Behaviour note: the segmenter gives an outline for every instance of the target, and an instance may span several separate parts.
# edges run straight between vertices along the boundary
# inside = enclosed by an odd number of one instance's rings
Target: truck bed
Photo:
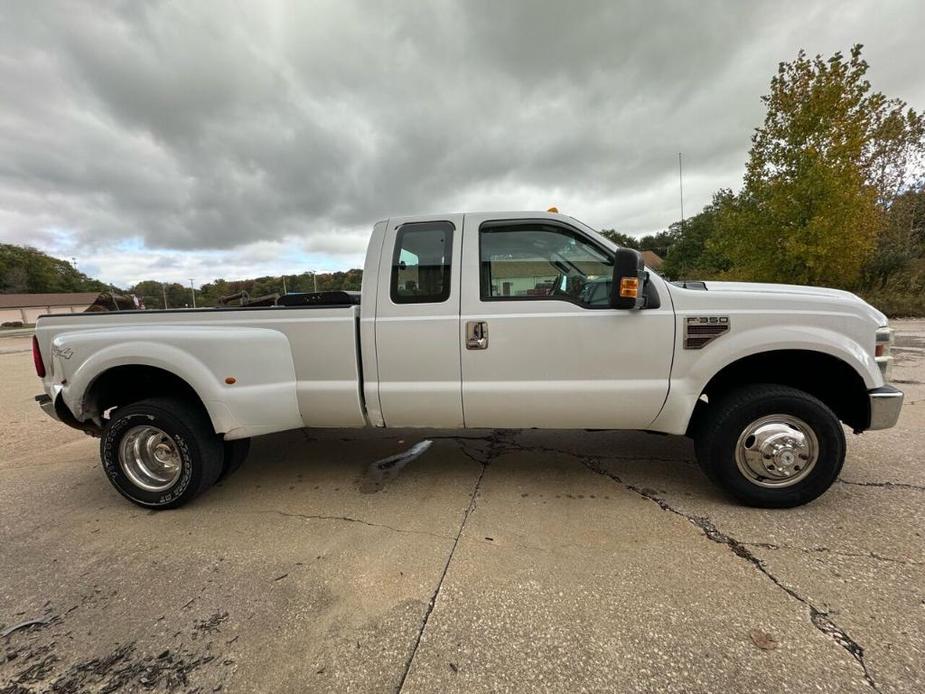
[[[83,358],[105,359],[107,350],[121,348],[127,343],[145,341],[190,354],[213,377],[219,388],[227,376],[236,378],[235,388],[223,390],[222,400],[232,396],[228,407],[233,410],[238,399],[241,410],[229,419],[250,421],[246,435],[267,433],[274,428],[286,428],[275,421],[283,414],[285,423],[306,426],[363,426],[367,424],[362,392],[362,378],[358,336],[359,306],[353,302],[347,304],[155,310],[74,314],[58,314],[39,317],[35,332],[48,369],[47,379],[58,383],[69,369],[81,370]],[[221,354],[214,354],[216,339],[223,349]],[[75,383],[75,373],[66,374],[70,384]],[[255,411],[251,403],[260,403],[264,411]],[[76,355],[64,359],[68,349]]]

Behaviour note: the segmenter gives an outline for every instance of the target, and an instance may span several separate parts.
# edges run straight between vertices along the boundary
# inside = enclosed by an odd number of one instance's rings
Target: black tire
[[[208,416],[201,408],[181,400],[172,398],[150,398],[115,410],[103,431],[100,444],[100,456],[105,473],[118,492],[131,501],[146,508],[159,509],[177,508],[204,492],[215,483],[223,469],[223,442],[214,432]],[[175,460],[179,459],[180,468],[177,479],[164,489],[151,491],[139,486],[128,476],[120,463],[120,447],[124,437],[140,426],[155,427],[170,437],[175,445]]]
[[[844,431],[838,419],[829,407],[812,395],[791,387],[769,384],[755,384],[732,391],[710,404],[698,422],[695,445],[698,462],[709,478],[742,503],[751,506],[769,508],[790,508],[810,502],[825,492],[836,481],[844,462],[846,447]],[[759,418],[776,414],[786,415],[799,419],[810,428],[818,443],[818,452],[815,464],[803,478],[789,486],[765,487],[750,479],[739,467],[736,460],[736,449],[741,434]]]
[[[251,442],[250,438],[236,440],[223,442],[223,468],[221,473],[219,479],[223,480],[238,470],[248,456]]]

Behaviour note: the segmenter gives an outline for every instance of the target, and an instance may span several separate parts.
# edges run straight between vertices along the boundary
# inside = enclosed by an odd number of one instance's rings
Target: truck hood
[[[788,294],[798,294],[816,296],[825,296],[859,300],[857,296],[847,291],[835,289],[809,286],[766,283],[737,282],[717,281],[706,281],[704,284],[709,291],[721,291]]]
[[[857,310],[865,314],[879,325],[886,325],[888,321],[885,315],[853,293],[847,291],[829,288],[798,285],[763,283],[707,281],[703,284],[708,291],[715,292],[746,294],[774,295],[784,298],[791,298],[796,302],[803,300],[821,299],[830,301],[838,300],[850,305]]]

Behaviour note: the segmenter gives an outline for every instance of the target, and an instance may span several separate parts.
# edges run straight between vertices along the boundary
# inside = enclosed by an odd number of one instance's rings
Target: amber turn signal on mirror
[[[638,297],[639,283],[639,279],[634,277],[622,277],[620,283],[619,296],[625,298],[634,298]]]

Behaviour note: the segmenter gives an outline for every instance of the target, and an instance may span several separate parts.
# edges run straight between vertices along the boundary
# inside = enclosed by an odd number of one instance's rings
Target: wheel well
[[[112,408],[121,407],[150,397],[175,397],[200,408],[207,413],[205,406],[197,393],[188,383],[178,376],[166,370],[156,367],[141,365],[125,365],[111,368],[96,378],[90,386],[84,399],[84,411],[92,415],[95,420],[102,420],[105,413]]]
[[[734,388],[753,383],[770,383],[790,386],[811,394],[827,405],[841,421],[856,431],[864,430],[870,425],[870,406],[866,387],[862,378],[854,368],[835,356],[809,350],[776,350],[748,356],[729,364],[712,377],[701,393],[709,401]],[[695,422],[708,405],[701,396],[692,417],[689,432],[695,427]]]

